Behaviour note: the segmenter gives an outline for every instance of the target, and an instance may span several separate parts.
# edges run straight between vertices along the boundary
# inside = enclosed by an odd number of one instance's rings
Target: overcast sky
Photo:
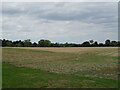
[[[26,2],[28,3],[22,2],[13,3],[11,2],[4,2],[2,6],[2,16],[3,14],[2,26],[3,30],[2,31],[2,38],[8,39],[11,40],[20,40],[31,39],[31,41],[37,41],[41,39],[47,39],[52,41],[53,42],[58,42],[65,43],[63,42],[77,43],[81,43],[84,41],[94,39],[92,40],[97,40],[98,42],[102,42],[108,39],[114,40],[118,40],[118,29],[117,25],[118,11],[118,3],[116,2],[109,3],[109,2],[104,3],[96,2],[98,3],[92,2],[87,3],[77,2],[68,2],[64,3],[60,2],[49,3],[45,2]]]

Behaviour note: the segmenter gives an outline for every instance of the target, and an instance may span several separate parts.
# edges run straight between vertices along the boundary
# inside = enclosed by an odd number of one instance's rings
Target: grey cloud
[[[95,38],[99,40],[104,38],[108,37],[116,39],[117,35],[116,30],[117,32],[117,3],[3,3],[3,25],[4,29],[3,32],[6,33],[2,36],[5,38],[10,38],[14,39],[19,38],[31,38],[34,40],[40,39],[41,38],[45,38],[53,40],[51,41],[55,41],[57,40],[63,42],[66,40],[75,42],[79,42],[80,38],[81,40],[82,41],[91,38]],[[18,31],[20,35],[17,36],[17,35]]]
[[[20,13],[29,14],[32,16],[40,18],[48,19],[53,20],[79,20],[84,21],[84,19],[88,19],[89,21],[89,18],[94,19],[94,21],[100,18],[101,20],[101,18],[105,18],[103,22],[108,20],[112,20],[110,21],[113,22],[115,18],[114,17],[117,12],[115,5],[117,4],[113,3],[23,3],[23,5],[18,5],[21,7],[25,9],[26,10],[19,9],[21,8],[16,9],[13,7],[14,8],[10,8],[9,9],[10,5],[7,9],[3,7],[3,15],[4,13],[7,14],[17,14],[19,15]],[[113,18],[114,19],[109,19],[109,18]],[[110,7],[111,9],[111,10],[109,9]],[[113,10],[112,12],[110,11]],[[6,5],[5,7],[7,7]]]

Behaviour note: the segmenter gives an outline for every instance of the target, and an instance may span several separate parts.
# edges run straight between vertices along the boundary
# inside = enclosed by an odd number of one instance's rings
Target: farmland
[[[107,87],[105,88],[112,87],[117,87],[117,83],[118,63],[118,48],[116,47],[15,47],[17,48],[4,47],[3,49],[2,47],[3,61],[3,86],[4,88],[9,87],[9,88],[18,87],[16,88],[23,87],[27,88],[29,87],[34,88],[34,87],[38,88],[47,87],[47,88],[52,87],[52,88],[57,87],[78,87],[82,88],[91,87],[91,88],[95,87],[99,88],[100,87]],[[19,81],[19,82],[16,81],[20,80]]]

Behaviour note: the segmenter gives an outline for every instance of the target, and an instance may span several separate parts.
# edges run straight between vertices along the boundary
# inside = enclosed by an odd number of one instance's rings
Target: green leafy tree
[[[93,45],[96,46],[98,46],[98,42],[96,40]]]
[[[101,46],[105,46],[104,45],[103,43],[99,43],[100,48]]]
[[[25,40],[24,41],[24,46],[26,47],[30,47],[31,45],[31,40],[29,39]]]
[[[23,45],[19,42],[17,45],[17,47],[23,47]]]
[[[111,45],[113,46],[117,46],[118,44],[118,42],[116,41],[111,41]]]
[[[32,45],[33,47],[37,47],[37,43],[35,41]]]
[[[6,45],[11,47],[12,46],[12,42],[6,42]]]
[[[110,41],[108,38],[105,42],[105,45],[109,46],[111,42]]]
[[[82,43],[82,46],[90,46],[90,45],[89,41],[86,41]]]
[[[51,45],[51,41],[47,40],[43,40],[43,39],[39,41],[38,42],[38,46],[45,47],[47,47]]]
[[[69,45],[67,41],[64,45],[66,47],[70,46]]]

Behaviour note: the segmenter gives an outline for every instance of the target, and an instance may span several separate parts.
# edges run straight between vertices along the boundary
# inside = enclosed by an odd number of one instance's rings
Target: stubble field
[[[118,48],[116,47],[28,47],[10,48],[6,47],[8,48],[2,48],[3,60],[3,87],[34,87],[48,87],[46,88],[53,87],[51,88],[58,87],[63,87],[61,88],[68,87],[84,87],[82,88],[91,87],[98,87],[96,88],[103,87],[117,87],[117,83],[118,65]],[[20,81],[24,82],[28,80],[28,81],[32,79],[31,84],[22,85],[22,83],[15,85],[14,80],[16,76],[19,72],[19,74],[17,78],[19,79],[24,77],[26,79]],[[32,69],[30,70],[25,70],[27,69]],[[13,81],[10,79],[13,78]],[[22,69],[23,71],[19,70]],[[11,75],[14,74],[13,76]],[[35,77],[37,78],[32,78]]]

